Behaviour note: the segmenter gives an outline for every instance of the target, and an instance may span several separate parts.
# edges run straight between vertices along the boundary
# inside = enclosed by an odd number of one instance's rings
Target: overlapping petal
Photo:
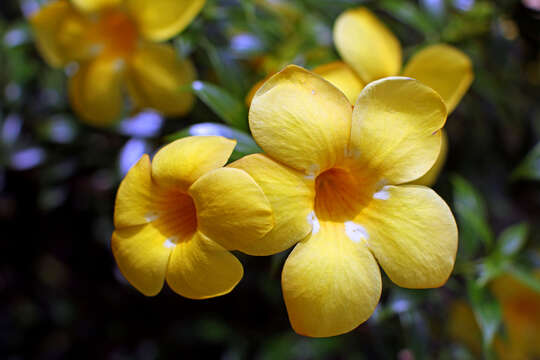
[[[124,74],[123,69],[124,65],[122,61],[116,58],[103,56],[88,62],[80,63],[78,71],[70,78],[69,85],[69,93],[72,105],[78,114],[87,122],[96,126],[106,126],[120,119],[124,108],[124,95],[123,82]]]
[[[319,66],[313,69],[313,72],[321,76],[343,92],[350,102],[353,105],[365,84],[358,76],[352,68],[346,64],[340,61],[336,61],[331,63]]]
[[[235,146],[236,141],[219,136],[193,136],[179,139],[169,144],[158,151],[154,157],[152,164],[152,175],[155,182],[162,186],[172,186],[180,190],[185,191],[200,177],[210,171],[221,167],[225,165]]]
[[[228,166],[241,169],[247,172],[261,188],[269,201],[275,216],[275,227],[260,240],[246,244],[248,246],[238,249],[251,255],[271,255],[287,249],[307,236],[313,227],[308,220],[308,216],[313,208],[314,191],[313,180],[306,179],[302,173],[280,164],[261,154],[254,154],[241,158]]]
[[[200,11],[204,5],[205,0],[124,0],[125,5],[128,10],[135,19],[142,34],[147,38],[154,41],[160,41],[165,40],[177,34],[190,24],[193,19]]]
[[[104,8],[116,6],[122,3],[123,0],[71,0],[79,9],[83,11],[92,12],[100,10]]]
[[[362,7],[346,11],[339,16],[336,21],[334,27],[334,43],[343,60],[352,67],[365,83],[367,83],[384,77],[397,75],[401,68],[402,62],[401,47],[397,38],[368,9]]]
[[[386,186],[353,221],[365,229],[368,246],[375,256],[378,262],[393,282],[400,286],[410,288],[430,288],[442,286],[449,277],[454,265],[457,248],[458,235],[456,223],[450,210],[444,201],[432,190],[426,187],[414,185],[404,185],[400,186]]]
[[[241,264],[235,256],[225,249],[199,232],[197,232],[190,240],[180,242],[174,247],[170,259],[166,278],[169,285],[174,291],[183,296],[194,299],[201,299],[223,295],[229,293],[237,284],[241,279],[243,275],[243,268]]]
[[[441,98],[434,90],[413,79],[395,77],[378,80],[367,85],[361,93],[354,108],[351,133],[350,152],[354,158],[355,166],[375,177],[386,183],[397,184],[414,180],[425,174],[434,164],[439,154],[441,146],[441,129],[446,119],[446,107]]]
[[[166,274],[171,249],[167,244],[167,238],[155,227],[150,224],[117,229],[113,233],[111,245],[114,256],[120,270],[125,277],[134,287],[147,296],[152,296],[157,294],[162,289]]]
[[[252,101],[249,114],[249,122],[252,133],[256,141],[271,157],[296,169],[314,175],[333,166],[344,157],[350,132],[351,120],[351,106],[344,94],[322,78],[298,66],[290,65],[267,81],[257,92]]]
[[[472,63],[468,56],[459,50],[451,46],[444,44],[439,44],[430,46],[415,54],[410,60],[404,70],[403,75],[413,78],[431,87],[442,97],[446,104],[449,113],[455,108],[472,83],[473,77]]]
[[[428,172],[418,179],[413,181],[412,184],[423,185],[431,187],[436,181],[439,174],[443,168],[447,157],[448,151],[448,138],[445,131],[441,128],[441,148],[438,156],[434,164]]]
[[[199,230],[212,240],[230,250],[236,249],[253,248],[252,242],[258,241],[271,230],[274,225],[274,220],[271,206],[259,185],[243,170],[231,168],[221,168],[209,172],[199,178],[189,189],[189,193],[192,197],[196,207]]]
[[[76,11],[68,1],[64,0],[53,1],[45,5],[29,19],[33,28],[37,46],[41,54],[48,63],[52,66],[57,67],[65,65],[69,61],[79,58],[85,53],[89,45],[85,40],[85,29],[88,25],[84,18]]]
[[[153,197],[155,194],[155,187],[152,182],[151,173],[151,166],[149,156],[144,154],[140,159],[128,172],[119,187],[116,198],[114,214],[114,224],[117,229],[136,225],[140,225],[148,223],[153,211]]]
[[[148,43],[141,45],[129,61],[127,81],[130,94],[137,108],[141,109],[147,107],[153,108],[168,116],[176,116],[184,114],[190,110],[194,101],[194,96],[190,91],[182,90],[183,86],[188,86],[196,78],[195,69],[189,60],[179,58],[173,48],[169,45]]]
[[[314,337],[322,337],[338,335],[352,330],[371,316],[379,300],[381,289],[381,279],[379,267],[364,242],[354,242],[347,235],[343,224],[322,222],[318,232],[314,233],[311,238],[297,245],[286,261],[282,275],[283,294],[292,327],[299,334]]]

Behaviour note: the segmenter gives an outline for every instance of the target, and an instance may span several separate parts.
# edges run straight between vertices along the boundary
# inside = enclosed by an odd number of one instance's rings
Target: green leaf
[[[511,178],[513,180],[523,179],[528,180],[540,180],[540,141],[527,155],[525,158],[517,167],[512,173]]]
[[[529,225],[526,223],[522,223],[508,227],[502,232],[498,238],[496,250],[504,256],[506,257],[516,255],[524,246],[528,236],[529,232]]]
[[[507,267],[506,271],[513,276],[518,280],[536,292],[540,293],[540,279],[536,276],[532,272],[525,269],[516,265],[512,265]]]
[[[237,143],[233,153],[231,156],[231,160],[235,160],[243,156],[254,153],[263,152],[250,135],[241,131],[233,129],[226,125],[214,123],[199,123],[188,127],[165,137],[167,142],[171,142],[177,139],[189,136],[207,135],[220,136],[236,140]]]
[[[481,244],[489,248],[493,242],[493,234],[487,221],[487,213],[485,204],[483,199],[476,189],[470,183],[460,176],[456,175],[452,177],[454,205],[458,220],[460,230],[461,250],[464,256],[472,256]]]
[[[484,352],[487,358],[493,358],[492,346],[495,336],[501,324],[501,310],[500,305],[496,299],[493,296],[487,287],[482,286],[472,279],[467,282],[467,290],[469,299],[476,319],[481,329]]]
[[[200,100],[202,101],[214,111],[224,122],[233,127],[241,130],[248,131],[247,114],[247,110],[243,102],[233,96],[227,91],[215,85],[201,81],[194,81],[192,84],[192,88]]]

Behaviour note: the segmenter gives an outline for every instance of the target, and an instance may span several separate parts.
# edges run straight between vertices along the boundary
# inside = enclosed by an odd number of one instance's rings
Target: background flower
[[[151,3],[136,0],[116,1],[77,0],[72,3],[66,0],[55,0],[47,4],[31,17],[38,48],[47,62],[53,66],[64,66],[75,60],[77,68],[69,83],[70,101],[76,112],[86,121],[94,125],[105,126],[119,120],[126,108],[124,101],[125,94],[129,93],[132,109],[153,108],[168,116],[183,115],[191,109],[194,98],[190,92],[180,92],[181,86],[189,85],[195,79],[195,70],[190,61],[179,58],[171,46],[153,42],[166,40],[183,30],[200,10],[204,4],[204,0],[190,1],[176,1],[162,0]]]

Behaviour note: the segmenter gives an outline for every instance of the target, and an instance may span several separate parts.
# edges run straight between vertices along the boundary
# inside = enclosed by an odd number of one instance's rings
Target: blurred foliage
[[[74,69],[50,69],[37,54],[26,18],[42,0],[4,0],[0,8],[0,217],[4,260],[0,263],[1,319],[0,357],[8,359],[43,358],[159,359],[179,356],[233,359],[466,359],[474,356],[465,346],[449,339],[447,326],[450,304],[462,298],[468,301],[483,332],[484,357],[495,357],[490,345],[495,336],[505,331],[499,302],[491,295],[488,284],[502,274],[510,274],[540,293],[540,282],[531,272],[540,265],[540,41],[540,9],[533,9],[534,1],[504,0],[392,0],[370,1],[336,0],[210,0],[189,28],[172,41],[180,56],[189,56],[197,66],[199,80],[183,91],[193,91],[199,99],[193,111],[183,118],[164,119],[152,110],[137,114],[108,129],[95,129],[78,121],[69,106],[65,79]],[[231,295],[203,301],[184,300],[167,289],[155,298],[145,298],[127,284],[115,266],[109,247],[115,191],[120,179],[143,152],[153,153],[159,146],[185,135],[219,134],[239,141],[233,159],[260,150],[248,134],[245,97],[252,85],[290,62],[310,68],[339,58],[332,45],[332,25],[339,12],[361,4],[369,7],[391,28],[403,44],[405,59],[426,43],[447,42],[465,51],[473,60],[476,75],[473,86],[446,124],[450,145],[448,162],[435,188],[453,208],[460,230],[460,247],[454,274],[443,288],[431,290],[410,290],[398,288],[385,278],[382,301],[371,319],[350,334],[328,339],[310,339],[295,334],[290,328],[279,288],[280,270],[286,254],[258,258],[239,255],[246,269],[245,277]]]

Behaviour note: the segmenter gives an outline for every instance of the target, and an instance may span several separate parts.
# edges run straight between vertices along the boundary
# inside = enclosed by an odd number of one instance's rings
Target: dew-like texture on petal
[[[87,24],[80,14],[76,11],[68,1],[62,0],[58,0],[46,4],[38,11],[30,17],[29,21],[33,28],[37,47],[44,59],[53,67],[59,67],[64,65],[69,61],[76,59],[86,45],[84,39],[85,31]]]
[[[446,107],[440,96],[432,89],[413,79],[398,77],[392,77],[379,80],[368,84],[362,91],[354,108],[351,135],[350,152],[354,158],[355,166],[367,173],[389,184],[398,184],[414,180],[425,174],[434,164],[439,154],[441,147],[441,129],[446,121]]]
[[[314,337],[323,337],[339,335],[351,331],[371,316],[379,300],[381,292],[381,277],[379,268],[373,256],[363,241],[355,242],[348,237],[343,223],[321,222],[319,231],[304,242],[298,244],[287,259],[282,274],[282,285],[284,298],[292,327],[299,334]]]
[[[332,167],[344,157],[350,133],[352,108],[345,95],[331,84],[317,75],[297,66],[290,65],[272,77],[258,90],[252,101],[249,114],[250,128],[255,140],[269,156],[295,169],[303,171],[308,174],[315,175],[324,170]]]
[[[353,222],[362,224],[366,230],[368,235],[367,243],[377,260],[391,280],[399,286],[409,288],[432,288],[442,286],[451,274],[455,262],[458,240],[457,227],[453,216],[447,204],[432,190],[423,186],[413,185],[385,186],[388,195],[383,199],[374,199],[356,218]]]
[[[407,64],[402,75],[409,77],[414,78],[434,89],[444,100],[448,110],[448,113],[452,112],[469,88],[473,80],[473,67],[470,58],[463,52],[451,46],[444,44],[437,44],[425,48],[414,55]]]
[[[314,186],[312,179],[306,179],[304,174],[276,162],[262,154],[253,154],[236,161],[228,166],[246,171],[263,190],[274,212],[275,222],[274,228],[260,240],[247,244],[249,246],[238,249],[250,255],[269,255],[284,251],[308,235],[312,228],[308,220],[309,213],[313,210]]]
[[[87,12],[93,12],[98,11],[105,8],[112,7],[119,5],[124,0],[71,0],[75,6],[76,6],[81,10]]]
[[[353,105],[365,84],[358,76],[352,68],[346,64],[340,61],[336,61],[331,63],[319,66],[313,69],[314,73],[318,74],[342,91],[351,103]]]
[[[169,256],[171,252],[171,248],[166,245],[167,238],[155,227],[151,224],[117,229],[115,230],[112,237],[111,245],[113,253],[119,268],[123,275],[134,287],[147,296],[152,296],[157,294],[162,288],[164,283]]]
[[[138,23],[139,31],[148,39],[155,41],[161,41],[166,40],[177,34],[190,24],[205,4],[205,0],[124,0],[125,6]]]
[[[414,184],[428,186],[430,187],[436,183],[437,179],[445,164],[448,152],[448,138],[445,130],[443,129],[440,130],[442,136],[441,139],[441,149],[435,163],[428,172],[418,179],[410,183]]]
[[[78,71],[69,79],[69,92],[71,103],[78,115],[86,122],[95,126],[108,126],[120,119],[124,108],[124,98],[123,83],[124,73],[122,60],[115,58],[102,56],[88,62],[80,63]]]
[[[121,183],[117,192],[114,213],[114,224],[116,229],[137,225],[146,224],[152,216],[153,210],[153,196],[155,192],[155,187],[152,182],[151,173],[151,166],[149,156],[145,153],[136,164],[130,169]]]
[[[195,68],[188,59],[181,59],[171,46],[164,44],[158,44],[146,43],[138,49],[129,61],[127,81],[128,89],[136,107],[140,109],[145,108],[153,108],[167,116],[182,116],[190,110],[194,102],[194,95],[189,91],[181,88],[190,85],[196,76]]]
[[[243,170],[231,168],[221,168],[209,172],[199,178],[189,189],[189,193],[192,197],[196,207],[199,230],[210,239],[230,250],[248,248],[252,246],[252,242],[258,241],[271,230],[274,224],[274,220],[271,206],[259,185]]]
[[[397,75],[401,68],[402,62],[401,47],[398,40],[375,15],[367,9],[362,7],[346,11],[339,16],[334,25],[334,39],[335,45],[343,60],[352,67],[366,84],[374,80],[389,76]]]
[[[159,186],[173,186],[180,190],[186,191],[198,178],[210,171],[221,167],[225,165],[233,150],[236,144],[236,140],[232,140],[219,136],[193,136],[176,140],[160,149],[153,158],[152,165],[152,173],[153,179]]]
[[[170,259],[166,277],[168,285],[176,292],[185,297],[195,299],[203,299],[223,295],[228,293],[236,286],[243,276],[243,268],[239,260],[228,251],[199,232],[187,241],[182,241],[174,246]]]

